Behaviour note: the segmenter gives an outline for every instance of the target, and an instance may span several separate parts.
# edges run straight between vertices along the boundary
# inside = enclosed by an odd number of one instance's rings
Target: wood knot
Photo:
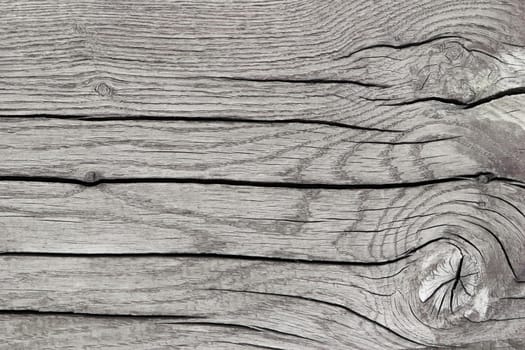
[[[491,173],[482,173],[484,174],[480,174],[477,178],[478,183],[483,184],[487,184],[495,178],[497,176]]]
[[[460,61],[464,56],[465,55],[465,51],[464,46],[457,42],[453,41],[454,42],[447,42],[442,45],[441,49],[443,53],[448,60],[451,63]]]
[[[480,274],[479,268],[475,260],[454,247],[454,251],[446,254],[444,259],[442,254],[438,255],[441,259],[432,263],[428,266],[420,283],[418,296],[420,301],[431,306],[430,314],[435,317],[448,314],[453,314],[461,308],[469,303],[476,294],[476,288],[479,284]]]
[[[105,83],[104,82],[100,82],[102,83],[97,84],[94,89],[97,93],[99,95],[103,97],[110,97],[114,95],[114,89]]]
[[[438,96],[442,98],[459,101],[466,104],[477,101],[491,91],[498,82],[501,76],[498,61],[493,59],[486,53],[486,49],[476,47],[470,42],[464,43],[459,40],[440,42],[439,45],[423,48],[427,50],[426,54],[421,53],[421,58],[410,69],[414,76],[413,85],[418,96]]]
[[[90,171],[86,173],[84,177],[84,182],[90,184],[94,184],[101,180],[102,179],[102,175],[99,173],[95,171]]]

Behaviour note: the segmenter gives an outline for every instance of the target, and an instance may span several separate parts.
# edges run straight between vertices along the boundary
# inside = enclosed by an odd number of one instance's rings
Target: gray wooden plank
[[[0,59],[1,113],[5,115],[47,113],[65,115],[156,115],[197,117],[210,116],[275,119],[284,118],[303,118],[321,120],[345,119],[340,114],[354,112],[346,98],[358,103],[363,99],[405,103],[420,99],[446,99],[462,104],[475,102],[510,89],[523,87],[525,62],[524,6],[520,0],[478,1],[406,1],[401,4],[389,1],[260,1],[246,0],[230,2],[188,1],[113,1],[87,0],[62,2],[25,0],[1,2],[0,41],[3,54]]]
[[[84,349],[149,349],[153,350],[176,349],[191,350],[195,349],[230,350],[266,348],[281,349],[325,349],[325,345],[319,342],[310,340],[275,330],[243,324],[237,320],[229,322],[216,322],[193,320],[182,320],[178,318],[147,319],[118,317],[109,318],[99,317],[38,316],[2,315],[0,318],[2,341],[0,349],[18,350],[37,349],[41,350]]]
[[[525,155],[525,116],[523,112],[525,100],[521,95],[497,100],[470,110],[440,109],[432,103],[378,109],[368,122],[373,123],[378,130],[364,130],[324,125],[293,123],[267,123],[167,121],[122,120],[98,121],[47,119],[0,119],[0,160],[0,176],[49,177],[84,180],[94,171],[98,179],[157,178],[227,179],[245,181],[266,181],[335,184],[387,184],[425,181],[485,172],[501,177],[525,180],[525,169],[522,160]],[[380,130],[396,130],[401,132],[386,132]]]
[[[171,319],[167,318],[159,320],[152,319],[87,317],[60,315],[54,316],[0,315],[1,332],[4,343],[0,345],[0,349],[17,350],[37,349],[44,350],[57,350],[77,348],[100,349],[140,349],[145,347],[152,350],[177,349],[204,349],[217,350],[258,349],[266,347],[282,349],[325,349],[328,345],[333,350],[356,349],[362,343],[352,343],[336,345],[334,341],[324,343],[315,341],[306,341],[292,334],[287,338],[277,330],[234,323],[187,321],[175,318]],[[523,339],[510,339],[464,344],[460,348],[471,350],[521,350],[524,343]],[[454,346],[426,347],[419,346],[413,347],[409,345],[405,350],[425,349],[429,350],[444,349],[449,350],[458,348]],[[401,349],[401,344],[390,344],[390,349]]]
[[[336,348],[374,349],[461,345],[477,342],[505,340],[523,333],[525,308],[523,284],[516,283],[506,270],[491,271],[491,264],[485,265],[485,258],[493,259],[482,246],[482,255],[458,241],[432,242],[407,258],[387,264],[361,266],[218,258],[136,257],[83,257],[9,256],[0,258],[0,300],[5,327],[0,333],[16,345],[45,343],[41,332],[48,331],[47,345],[63,348],[97,342],[99,346],[114,344],[127,345],[134,342],[144,345],[167,342],[180,331],[181,337],[175,341],[185,344],[191,331],[192,344],[200,343],[205,348],[213,348],[213,342],[230,341],[240,345],[244,343],[281,348]],[[421,298],[421,291],[426,288],[429,279],[436,279],[433,296],[427,300]],[[67,340],[63,339],[70,329],[79,336]],[[257,333],[247,330],[243,326],[263,330]],[[443,275],[452,276],[452,281],[443,280]],[[462,269],[454,284],[457,268]],[[520,297],[508,303],[508,297]]]
[[[99,328],[100,322],[124,328],[130,322],[135,323],[139,332],[144,332],[146,327],[154,334],[144,338],[145,345],[151,338],[165,340],[181,331],[182,341],[187,341],[184,330],[191,333],[195,342],[226,340],[276,346],[282,348],[321,348],[332,347],[381,348],[386,345],[397,349],[418,344],[395,335],[394,331],[374,323],[367,318],[383,318],[371,309],[375,302],[388,305],[389,297],[369,293],[390,294],[382,287],[385,281],[373,280],[365,286],[365,278],[358,277],[356,273],[370,271],[333,266],[319,266],[225,259],[123,258],[76,258],[2,257],[1,282],[10,285],[3,296],[18,296],[1,305],[9,309],[82,313],[76,317],[79,323],[89,322]],[[107,336],[109,342],[119,341],[128,342],[127,332],[118,331],[115,336]],[[258,328],[263,332],[239,331],[234,325]],[[32,341],[15,330],[14,340]],[[391,273],[389,268],[375,268],[378,273]],[[46,317],[54,315],[33,313],[33,317]],[[350,276],[357,277],[350,284],[345,283]],[[61,346],[67,343],[57,338],[56,345]],[[207,335],[200,335],[199,328],[211,333]],[[98,315],[102,321],[88,321]],[[350,310],[350,303],[356,305],[356,310]]]
[[[134,253],[214,254],[372,263],[400,258],[418,247],[434,240],[454,238],[458,235],[483,246],[490,243],[489,249],[505,253],[517,276],[524,276],[522,249],[524,220],[521,185],[496,180],[487,183],[487,177],[460,180],[434,185],[377,189],[313,189],[169,183],[105,184],[93,187],[56,183],[26,182],[0,182],[0,225],[2,232],[0,246],[2,252],[87,253],[127,254]]]
[[[52,119],[0,119],[0,349],[116,348],[289,349],[398,349],[461,346],[465,348],[522,348],[525,312],[524,207],[524,153],[525,7],[520,0],[476,1],[264,1],[260,0],[210,1],[129,1],[73,0],[65,2],[21,0],[0,2],[0,116],[34,117],[49,114]],[[107,121],[53,119],[96,116]],[[92,188],[67,182],[92,182],[103,181]]]

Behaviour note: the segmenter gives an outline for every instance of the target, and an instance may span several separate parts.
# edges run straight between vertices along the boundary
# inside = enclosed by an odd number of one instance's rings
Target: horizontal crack
[[[10,251],[0,252],[0,257],[38,257],[61,258],[155,258],[178,259],[220,259],[227,260],[264,261],[274,263],[309,264],[314,265],[337,265],[360,266],[382,266],[398,262],[408,258],[418,251],[435,242],[449,239],[444,237],[440,237],[428,241],[416,247],[410,249],[392,259],[375,261],[351,261],[322,259],[294,258],[233,254],[211,253],[162,253],[158,252],[136,253],[80,253],[62,252]]]
[[[464,108],[466,109],[470,109],[478,106],[484,104],[500,99],[505,97],[518,95],[525,94],[525,87],[515,87],[517,88],[513,88],[498,92],[494,94],[470,103],[465,104]]]
[[[460,100],[448,98],[436,97],[425,97],[412,100],[399,102],[389,103],[384,103],[383,106],[402,106],[434,101],[443,103],[447,104],[451,104],[465,108],[466,108],[467,103]],[[390,101],[387,99],[376,99],[366,98],[367,100],[376,102],[379,101]]]
[[[432,101],[455,105],[460,107],[463,109],[472,109],[481,105],[489,103],[494,101],[500,99],[511,96],[521,95],[525,94],[525,87],[517,87],[495,93],[495,94],[488,96],[472,102],[465,102],[457,99],[438,97],[425,97],[412,100],[392,103],[384,103],[383,106],[403,106]],[[383,99],[363,98],[367,100],[375,102],[380,101],[388,101],[388,99]]]
[[[13,182],[30,182],[53,183],[62,183],[79,185],[90,187],[106,184],[126,184],[149,183],[167,183],[190,184],[215,185],[235,186],[258,187],[290,188],[295,189],[337,189],[348,190],[409,188],[461,181],[477,181],[482,183],[486,183],[497,180],[508,181],[515,183],[522,183],[516,180],[498,177],[491,173],[483,172],[475,174],[461,175],[445,178],[441,178],[409,182],[389,183],[336,184],[324,183],[294,182],[282,182],[239,180],[216,178],[168,178],[150,177],[128,178],[100,178],[96,172],[91,172],[85,177],[89,180],[83,180],[70,178],[39,176],[0,176],[0,181]]]
[[[100,122],[119,121],[133,121],[152,122],[156,121],[175,122],[180,121],[198,123],[235,123],[258,124],[295,124],[318,125],[323,125],[363,131],[368,131],[394,133],[403,133],[407,130],[376,128],[356,125],[335,121],[326,121],[310,119],[291,118],[283,119],[264,119],[252,118],[230,117],[193,117],[171,116],[118,116],[96,117],[85,115],[65,115],[43,114],[28,114],[25,115],[1,116],[4,121],[9,118],[16,119],[41,118],[46,119],[74,120]]]
[[[119,313],[96,313],[88,312],[66,311],[53,311],[33,309],[0,309],[0,315],[17,315],[40,316],[61,316],[78,317],[101,318],[124,318],[147,319],[180,319],[184,320],[193,319],[203,319],[208,317],[202,316],[197,315],[193,316],[187,315],[152,314]]]
[[[382,48],[388,48],[398,50],[400,50],[408,48],[421,46],[430,43],[446,39],[455,39],[468,40],[460,36],[454,35],[442,35],[438,36],[435,36],[421,41],[411,42],[406,43],[397,45],[391,44],[378,44],[365,47],[356,50],[352,52],[336,58],[333,60],[340,60],[344,59],[349,58],[357,53],[373,49]]]
[[[424,140],[410,141],[400,141],[396,142],[392,141],[346,141],[350,143],[363,144],[373,144],[390,145],[394,146],[401,145],[418,145],[432,143],[452,140],[457,139],[462,137],[460,136],[448,136],[450,137],[445,137],[433,139]]]
[[[217,327],[232,328],[236,329],[252,331],[257,332],[264,332],[273,333],[279,335],[301,339],[310,341],[319,342],[319,341],[313,338],[306,337],[301,335],[288,332],[281,331],[271,328],[253,325],[248,325],[233,323],[224,322],[200,321],[196,321],[180,320],[182,321],[165,322],[161,322],[156,324],[174,325],[191,326],[200,326]]]
[[[237,77],[216,77],[222,80],[238,81],[261,82],[266,83],[270,82],[279,83],[309,84],[344,84],[355,85],[365,87],[388,88],[392,86],[382,84],[370,83],[355,80],[343,79],[311,79],[281,78],[275,77],[259,78]]]

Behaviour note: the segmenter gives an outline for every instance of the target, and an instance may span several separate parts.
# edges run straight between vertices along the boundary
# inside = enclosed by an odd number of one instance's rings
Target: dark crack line
[[[390,103],[384,103],[383,106],[393,107],[410,105],[427,102],[438,102],[455,105],[464,108],[469,104],[457,99],[429,96],[431,97],[425,97],[407,101]],[[366,98],[367,100],[372,101],[389,101],[389,99],[380,99]]]
[[[360,266],[382,266],[400,261],[409,257],[418,250],[431,243],[432,241],[411,250],[396,258],[388,260],[374,261],[353,261],[306,258],[291,258],[267,256],[233,254],[211,253],[193,253],[171,252],[124,253],[82,253],[60,252],[17,251],[10,251],[0,252],[0,257],[33,257],[56,258],[130,258],[137,259],[141,258],[145,259],[152,258],[179,259],[196,259],[200,260],[207,259],[238,260],[277,263],[300,264],[323,265],[337,265]]]
[[[428,297],[427,300],[429,300],[435,296],[439,290],[445,286],[453,281],[454,281],[455,278],[451,278],[443,282],[435,288],[432,292]]]
[[[254,332],[265,332],[272,333],[280,335],[287,336],[310,341],[319,342],[319,340],[315,339],[292,333],[281,331],[271,328],[252,325],[247,325],[235,323],[221,322],[215,322],[209,321],[205,322],[201,321],[176,321],[172,322],[160,322],[156,324],[169,325],[198,326],[220,327],[229,328],[234,328],[242,330],[246,330]]]
[[[397,142],[389,141],[347,141],[345,142],[360,144],[371,144],[390,145],[394,146],[401,145],[419,145],[431,143],[447,141],[457,139],[463,137],[461,136],[451,136],[449,137],[445,137],[433,139],[426,140],[410,141],[401,141]]]
[[[406,43],[397,45],[391,44],[378,44],[365,47],[356,50],[350,53],[340,57],[335,58],[334,60],[340,60],[348,58],[358,53],[369,50],[381,48],[388,48],[396,50],[401,50],[409,48],[416,47],[431,43],[437,41],[448,39],[456,39],[467,40],[461,36],[453,35],[438,35],[440,36],[435,36],[421,41],[411,42]]]
[[[514,279],[517,283],[525,283],[525,281],[520,280],[517,275],[512,264],[508,253],[500,238],[493,232],[489,229],[481,225],[470,220],[464,220],[471,224],[476,226],[480,228],[488,233],[495,239],[501,249],[503,253],[507,263],[513,275]]]
[[[287,350],[287,349],[279,347],[270,346],[257,344],[254,343],[242,342],[226,341],[222,340],[224,341],[214,341],[214,343],[220,343],[234,345],[240,345],[244,347],[248,346],[249,347],[260,349],[271,350]]]
[[[465,256],[461,255],[460,261],[459,261],[454,279],[454,282],[451,289],[450,302],[450,309],[451,313],[454,313],[453,306],[454,294],[455,290],[458,286],[459,282],[460,282],[462,277],[461,275],[463,264],[464,257]]]
[[[465,316],[465,319],[470,322],[475,324],[482,323],[499,322],[503,322],[517,320],[523,320],[525,319],[525,315],[524,317],[519,317],[499,318],[492,318],[484,320],[479,321],[475,320],[473,320]]]
[[[297,124],[329,126],[354,130],[391,133],[403,133],[407,131],[405,130],[376,128],[356,125],[335,121],[327,121],[308,119],[295,118],[279,119],[265,119],[253,118],[231,117],[194,117],[172,116],[116,116],[98,117],[86,115],[65,115],[43,114],[29,114],[25,115],[0,116],[0,122],[10,119],[29,119],[33,118],[50,119],[73,120],[99,122],[122,121],[129,121],[152,122],[158,121],[171,122],[175,122],[179,121],[197,123],[235,123],[280,125],[283,124]]]
[[[364,82],[356,80],[342,79],[310,79],[288,78],[269,77],[263,78],[237,77],[217,77],[218,79],[232,81],[244,81],[262,83],[276,83],[299,84],[346,84],[359,86],[366,87],[372,87],[386,89],[384,88],[389,88],[392,86],[380,84]]]
[[[399,262],[411,257],[418,251],[435,242],[442,241],[449,241],[451,238],[442,237],[438,237],[408,250],[396,257],[391,259],[375,261],[358,261],[336,260],[310,258],[292,258],[265,256],[215,253],[194,253],[172,252],[124,253],[88,253],[54,252],[20,251],[8,251],[0,252],[0,257],[36,257],[59,258],[155,258],[178,259],[206,259],[241,260],[276,263],[304,264],[319,265],[368,266],[381,266]]]
[[[513,88],[498,92],[494,94],[478,100],[470,103],[465,104],[464,109],[471,109],[484,104],[489,103],[496,100],[507,97],[525,94],[525,87],[515,87],[517,88]]]
[[[397,332],[389,327],[350,308],[344,305],[314,298],[304,296],[287,294],[267,292],[244,290],[231,289],[221,288],[209,288],[205,290],[224,292],[241,293],[263,295],[297,299],[310,302],[318,303],[329,306],[334,307],[345,310],[347,312],[371,323],[378,327],[383,329],[395,335],[404,340],[418,345],[427,346],[428,344],[421,343],[415,340],[409,338]]]
[[[352,190],[375,189],[381,190],[388,189],[411,188],[463,181],[475,181],[483,183],[487,183],[493,181],[507,181],[518,182],[518,181],[505,178],[500,178],[489,172],[482,172],[475,174],[460,175],[446,178],[441,178],[409,182],[389,183],[373,183],[351,184],[296,182],[255,181],[245,180],[240,180],[217,178],[186,178],[182,177],[178,178],[143,177],[133,178],[100,178],[96,172],[91,172],[85,177],[89,180],[83,180],[71,178],[40,176],[0,176],[0,181],[9,182],[61,183],[79,185],[87,187],[97,186],[107,184],[123,184],[156,183],[195,184],[206,185],[222,185],[229,186],[287,188],[294,189],[329,189]]]
[[[524,219],[525,217],[525,213],[513,203],[501,197],[494,195],[493,195],[486,193],[485,195],[492,198],[499,200],[505,203],[509,206],[511,207],[519,213]]]
[[[510,297],[501,297],[502,300],[525,300],[525,296],[512,296]]]
[[[124,313],[95,313],[87,312],[65,311],[52,311],[33,309],[0,309],[0,315],[17,315],[40,316],[60,316],[75,317],[98,318],[109,318],[146,319],[178,319],[182,320],[195,319],[202,319],[207,318],[207,316],[193,315],[180,315],[158,314],[146,314]]]
[[[447,293],[445,292],[442,297],[440,302],[439,307],[437,311],[437,315],[439,316],[441,312],[443,305],[447,295]]]
[[[466,110],[474,108],[506,97],[513,96],[521,95],[525,94],[525,87],[517,87],[515,88],[511,88],[480,99],[472,102],[465,102],[457,99],[438,97],[431,96],[429,97],[418,98],[413,100],[391,103],[384,103],[383,106],[400,106],[411,105],[419,103],[429,102],[433,101],[442,103],[455,105],[461,108]],[[387,101],[390,99],[383,99],[365,98],[366,100],[371,101]]]

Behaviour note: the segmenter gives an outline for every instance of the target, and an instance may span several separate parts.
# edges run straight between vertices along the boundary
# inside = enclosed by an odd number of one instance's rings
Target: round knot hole
[[[102,179],[102,175],[95,171],[90,171],[86,173],[84,177],[84,182],[91,184],[93,184],[97,182]]]
[[[97,93],[99,95],[103,97],[109,97],[113,95],[114,93],[114,89],[110,86],[103,82],[101,82],[95,86],[95,90]]]

